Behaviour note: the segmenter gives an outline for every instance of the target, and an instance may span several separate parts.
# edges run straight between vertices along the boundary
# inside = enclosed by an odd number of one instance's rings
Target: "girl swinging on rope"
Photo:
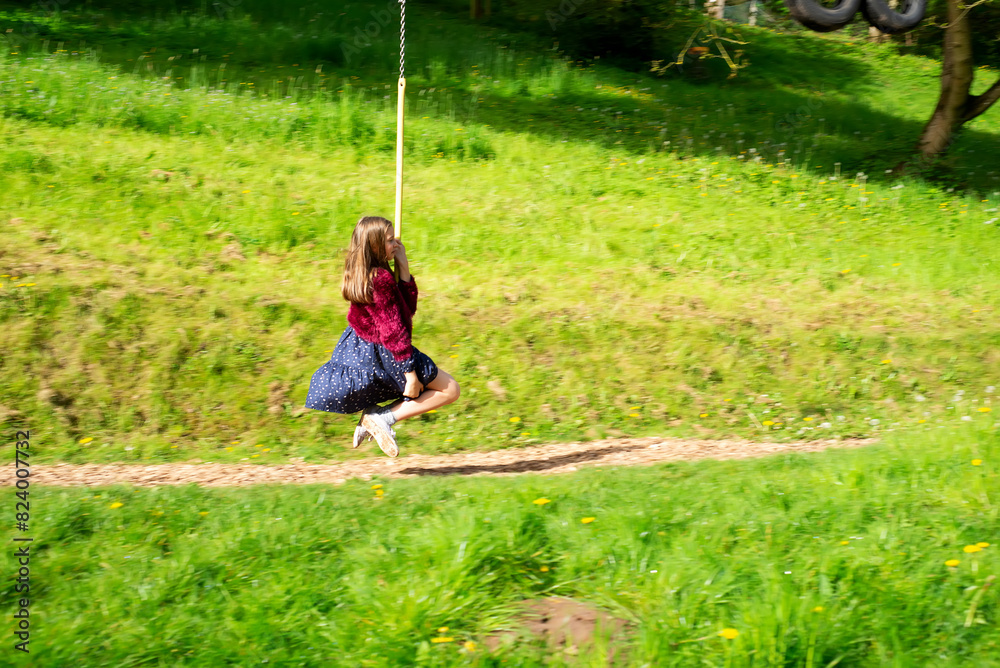
[[[456,401],[460,395],[460,387],[453,377],[438,368],[430,358],[411,344],[412,319],[417,303],[417,285],[410,273],[405,247],[394,235],[393,223],[383,217],[367,216],[358,222],[353,232],[345,264],[341,294],[351,304],[347,318],[348,323],[329,360],[313,374],[305,408],[344,414],[362,411],[352,439],[356,449],[365,438],[374,437],[382,451],[390,457],[397,457],[398,451],[393,424]],[[394,259],[400,274],[398,283],[389,266],[389,259]],[[377,404],[391,400],[385,407]]]

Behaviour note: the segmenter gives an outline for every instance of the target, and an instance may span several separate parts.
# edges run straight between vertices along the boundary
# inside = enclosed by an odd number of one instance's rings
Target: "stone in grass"
[[[502,646],[517,642],[519,637],[542,638],[554,649],[559,648],[570,654],[577,654],[586,646],[592,643],[598,632],[610,638],[608,653],[608,665],[615,665],[616,643],[630,629],[630,622],[614,617],[609,613],[593,605],[565,597],[550,597],[523,602],[523,610],[515,622],[515,629],[501,631],[486,637],[483,643],[493,652]]]

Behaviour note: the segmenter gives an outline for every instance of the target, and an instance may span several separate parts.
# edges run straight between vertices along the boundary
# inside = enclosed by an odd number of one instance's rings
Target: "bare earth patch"
[[[575,655],[583,648],[591,644],[596,634],[604,634],[610,641],[606,658],[613,665],[616,650],[613,641],[617,640],[623,630],[628,631],[629,622],[614,617],[609,613],[590,604],[564,597],[548,597],[548,598],[525,602],[523,611],[516,623],[517,629],[505,631],[486,637],[483,643],[493,652],[503,645],[515,643],[526,634],[544,639],[553,648],[561,649],[569,655]]]
[[[736,459],[790,453],[816,452],[829,448],[859,447],[874,444],[876,439],[836,439],[779,443],[765,443],[742,440],[709,440],[648,437],[609,439],[584,443],[574,442],[491,451],[440,455],[407,455],[392,459],[384,456],[331,464],[308,464],[303,462],[279,465],[200,463],[177,463],[148,465],[126,464],[35,464],[32,474],[32,483],[51,486],[102,486],[120,483],[130,483],[137,486],[175,485],[193,483],[204,486],[242,486],[255,484],[324,483],[341,484],[352,477],[369,480],[374,476],[389,478],[452,475],[475,476],[504,476],[531,472],[549,474],[570,473],[586,466],[621,466],[646,465],[668,461],[709,459]]]

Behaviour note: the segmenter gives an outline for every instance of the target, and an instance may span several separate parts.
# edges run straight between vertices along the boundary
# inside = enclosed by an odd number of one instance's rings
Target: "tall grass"
[[[754,460],[663,464],[647,468],[585,469],[570,476],[527,475],[510,478],[352,480],[339,487],[285,485],[248,488],[43,488],[33,491],[32,507],[37,515],[32,552],[45,566],[32,581],[38,630],[31,643],[33,665],[121,666],[131,664],[393,666],[603,665],[592,647],[574,657],[525,641],[489,652],[486,637],[513,624],[520,600],[550,595],[569,596],[598,605],[633,623],[631,632],[614,644],[622,666],[830,666],[997,666],[997,588],[987,584],[998,571],[996,432],[965,427],[915,436],[890,435],[882,446]],[[0,567],[12,573],[13,556],[5,550]],[[733,641],[717,635],[725,627],[739,632]],[[14,605],[9,587],[0,596],[5,607]]]

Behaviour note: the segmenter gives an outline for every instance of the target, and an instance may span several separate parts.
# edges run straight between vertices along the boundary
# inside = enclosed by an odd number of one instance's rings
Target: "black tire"
[[[862,6],[864,0],[840,0],[836,6],[832,8],[824,7],[814,0],[785,0],[786,5],[793,18],[805,27],[817,32],[828,32],[840,29],[847,25]]]
[[[861,9],[862,14],[869,24],[885,33],[892,34],[904,33],[916,27],[925,16],[927,0],[901,0],[901,6],[902,12],[892,9],[886,0],[864,0]]]

